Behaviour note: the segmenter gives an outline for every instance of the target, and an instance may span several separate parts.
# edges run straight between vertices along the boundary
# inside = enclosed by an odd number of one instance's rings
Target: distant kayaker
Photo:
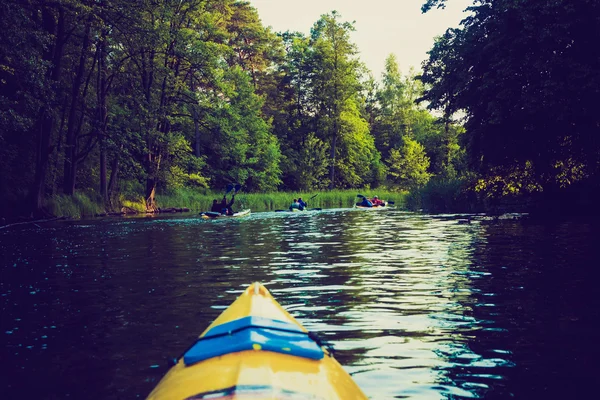
[[[216,199],[214,199],[213,202],[211,209],[211,212],[218,212],[220,213],[222,209],[221,204],[217,202],[219,201]]]
[[[229,203],[227,203],[226,196],[224,196],[222,201],[221,204],[221,213],[227,215],[233,215],[234,211],[232,210],[232,206],[234,203],[235,197],[235,193],[234,196],[233,194]]]
[[[360,203],[356,204],[359,206],[366,207],[373,207],[373,203],[368,199],[369,198],[363,197],[363,199]]]
[[[299,209],[300,211],[300,205],[298,201],[298,199],[293,199],[293,201],[289,208],[290,211],[293,211],[293,209]]]
[[[302,211],[307,207],[307,203],[303,201],[301,197],[299,197],[298,200],[299,207],[297,208]]]
[[[373,206],[385,206],[385,202],[379,199],[378,196],[374,196],[372,200],[371,201]]]

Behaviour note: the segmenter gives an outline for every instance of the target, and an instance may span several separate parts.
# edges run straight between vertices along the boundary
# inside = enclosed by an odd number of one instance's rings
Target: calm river
[[[0,230],[0,399],[143,399],[168,369],[167,359],[179,355],[201,331],[253,281],[265,283],[277,300],[303,324],[334,344],[336,357],[371,399],[450,399],[477,398],[500,399],[597,398],[595,383],[600,372],[598,274],[600,266],[600,225],[590,221],[546,223],[510,220],[493,223],[458,224],[457,217],[414,214],[400,211],[330,210],[312,214],[256,213],[244,219],[206,221],[194,216],[104,219],[23,225]]]

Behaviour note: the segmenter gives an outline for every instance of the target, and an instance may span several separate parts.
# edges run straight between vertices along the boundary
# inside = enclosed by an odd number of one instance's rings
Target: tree
[[[316,22],[311,31],[311,44],[314,49],[313,59],[314,67],[314,75],[312,85],[314,100],[319,113],[317,125],[318,131],[324,132],[330,147],[330,189],[334,188],[337,182],[335,171],[338,164],[336,160],[338,141],[340,137],[341,121],[341,114],[346,101],[355,97],[359,89],[358,75],[361,67],[357,54],[356,46],[350,41],[350,33],[355,30],[353,24],[346,22],[339,22],[340,15],[335,11],[328,15],[324,15]]]
[[[241,68],[237,67],[227,70],[217,90],[218,95],[215,99],[217,107],[210,115],[208,125],[212,133],[204,138],[203,145],[204,151],[207,155],[207,161],[211,168],[209,174],[210,180],[222,186],[222,182],[243,182],[248,190],[265,190],[274,189],[280,182],[280,152],[277,139],[269,130],[269,126],[261,115],[262,99],[255,93],[249,77]]]
[[[313,90],[312,81],[315,71],[313,60],[313,49],[310,44],[310,39],[303,34],[296,32],[286,32],[280,34],[285,52],[285,57],[278,65],[276,76],[277,82],[268,93],[266,100],[270,105],[266,115],[272,118],[273,133],[278,137],[281,146],[282,158],[282,180],[285,188],[306,190],[316,187],[322,187],[328,180],[324,174],[322,160],[320,155],[324,147],[329,147],[326,141],[319,137],[316,130],[316,120],[318,116],[312,94]]]
[[[600,54],[596,41],[600,34],[600,3],[592,0],[571,1],[561,0],[550,2],[539,0],[520,2],[504,0],[485,0],[470,8],[473,14],[464,21],[462,28],[449,30],[436,41],[424,66],[423,81],[430,87],[425,96],[431,107],[442,109],[446,117],[462,109],[466,114],[466,144],[471,165],[483,174],[513,175],[516,170],[527,171],[547,188],[559,186],[566,181],[573,183],[598,173],[600,164],[600,143],[597,139],[597,127],[600,121],[595,105],[600,94],[600,71],[597,66]],[[430,0],[424,6],[443,5],[444,1]]]
[[[175,117],[184,111],[184,105],[190,102],[189,87],[194,88],[194,74],[202,74],[201,68],[213,62],[204,60],[196,51],[204,29],[214,31],[211,14],[218,3],[211,3],[201,0],[187,2],[174,2],[164,1],[132,9],[131,19],[135,24],[122,39],[128,67],[135,79],[134,95],[128,105],[139,122],[139,129],[144,141],[144,147],[137,152],[140,164],[144,166],[146,175],[145,196],[148,210],[156,209],[154,197],[162,175],[162,168],[170,168],[165,162],[174,160],[169,151],[173,143],[180,143],[180,136],[184,135],[179,126],[173,124]],[[213,50],[206,55],[213,57],[223,56]]]
[[[356,188],[373,183],[378,183],[382,181],[385,173],[385,169],[381,162],[381,156],[375,146],[374,140],[370,133],[368,122],[361,116],[356,99],[348,99],[343,106],[340,118],[339,140],[336,161],[336,167],[339,172],[337,182],[341,187],[347,187]]]
[[[407,92],[405,82],[399,70],[395,55],[391,54],[386,60],[385,65],[385,70],[382,76],[381,88],[376,91],[376,96],[378,108],[373,119],[373,135],[375,139],[377,147],[384,158],[389,158],[391,149],[401,145],[403,136],[412,131],[408,121],[408,116],[410,109],[414,107],[412,100],[406,96]]]
[[[402,148],[392,149],[388,160],[389,168],[389,173],[395,183],[404,189],[414,190],[426,185],[432,175],[428,171],[430,163],[430,159],[426,156],[424,147],[419,143],[409,137],[403,137],[403,144]]]
[[[20,208],[23,213],[32,212],[36,215],[41,215],[46,186],[46,179],[50,155],[53,150],[51,142],[58,106],[57,101],[59,89],[58,84],[62,71],[61,59],[65,40],[65,14],[61,4],[45,5],[38,1],[8,1],[0,3],[0,28],[3,33],[0,47],[0,209]],[[29,187],[29,193],[24,193],[23,187]]]

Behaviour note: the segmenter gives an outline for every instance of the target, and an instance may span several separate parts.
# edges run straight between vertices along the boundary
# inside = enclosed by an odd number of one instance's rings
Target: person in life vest
[[[379,199],[378,196],[374,196],[372,200],[371,201],[374,207],[375,206],[385,206],[385,202]]]
[[[220,213],[222,209],[221,205],[216,198],[215,200],[214,198],[212,206],[210,211],[213,212],[218,212]]]
[[[363,197],[362,201],[359,203],[357,203],[358,206],[367,207],[372,207],[373,205],[373,204],[367,197]]]
[[[301,197],[298,198],[299,210],[302,211],[307,207],[307,203],[303,201]]]
[[[227,203],[226,208],[226,215],[233,215],[234,213],[233,209],[232,208],[233,203],[234,205],[235,197],[235,193],[234,196],[233,194],[229,203]]]
[[[293,201],[291,205],[289,206],[289,210],[292,211],[294,210],[292,209],[296,209],[300,210],[300,205],[298,201],[298,199],[293,199]]]
[[[218,205],[219,207],[218,212],[219,212],[224,215],[233,215],[234,213],[232,206],[234,203],[235,197],[235,193],[228,204],[227,200],[225,195],[222,200]]]

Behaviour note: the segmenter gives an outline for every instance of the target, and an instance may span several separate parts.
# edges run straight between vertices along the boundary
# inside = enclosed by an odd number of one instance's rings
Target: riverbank
[[[288,208],[294,198],[302,197],[308,204],[309,208],[341,208],[352,207],[358,200],[357,194],[368,196],[378,195],[379,198],[394,201],[397,208],[404,208],[407,192],[397,192],[382,190],[340,190],[306,193],[291,192],[247,193],[240,191],[235,196],[234,209],[244,209],[249,208],[257,212]],[[77,193],[72,196],[59,195],[48,198],[45,204],[46,218],[61,218],[78,219],[100,217],[114,215],[146,214],[146,206],[143,197],[135,198],[122,198],[117,201],[112,208],[106,208],[95,193]],[[226,192],[223,191],[182,189],[168,194],[156,194],[156,200],[159,213],[185,212],[198,212],[210,210],[212,203],[214,199],[220,200]],[[34,218],[17,215],[8,215],[3,218],[0,226],[17,223],[35,222]],[[233,192],[226,194],[229,200]]]

